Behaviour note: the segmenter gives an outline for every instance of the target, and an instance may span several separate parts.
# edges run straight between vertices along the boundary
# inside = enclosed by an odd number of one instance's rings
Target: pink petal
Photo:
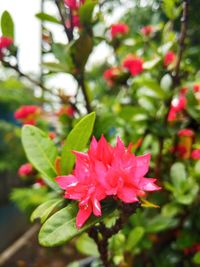
[[[56,181],[62,189],[66,190],[70,184],[71,187],[72,186],[74,186],[78,184],[78,181],[76,177],[72,175],[67,175],[69,176],[59,176],[55,178]]]
[[[86,205],[84,206],[79,207],[79,209],[76,219],[76,225],[79,230],[90,216],[92,212],[92,207],[90,203],[87,207]]]
[[[142,178],[140,182],[139,186],[142,190],[149,191],[154,191],[159,190],[162,188],[158,186],[155,183],[157,179],[149,178]]]
[[[117,194],[117,195],[122,201],[126,203],[130,203],[137,202],[138,200],[138,198],[136,196],[136,190],[133,188],[127,187],[123,187]]]
[[[95,198],[94,198],[92,202],[93,206],[93,212],[95,216],[101,216],[102,215],[100,202]]]
[[[136,159],[136,164],[135,177],[138,178],[142,177],[148,172],[150,159],[151,157],[150,153],[140,156],[137,156]]]

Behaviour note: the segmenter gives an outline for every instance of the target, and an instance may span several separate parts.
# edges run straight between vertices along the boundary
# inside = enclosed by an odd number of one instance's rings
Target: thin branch
[[[92,110],[92,106],[91,108],[90,102],[87,91],[84,80],[84,74],[81,74],[79,78],[80,79],[77,79],[79,85],[82,91],[84,98],[86,106],[87,111],[89,114]]]
[[[183,3],[183,11],[181,19],[181,26],[179,42],[179,49],[177,57],[177,61],[174,69],[174,73],[172,73],[173,83],[174,86],[176,86],[180,84],[180,68],[181,62],[183,55],[185,47],[185,41],[187,33],[188,20],[189,6],[189,0],[184,0]],[[160,175],[162,160],[162,154],[164,143],[164,139],[162,136],[159,142],[159,151],[156,159],[155,170],[154,170],[156,177],[159,177]],[[164,123],[163,121],[164,127],[167,123],[167,120],[170,108],[171,102],[173,98],[173,93],[170,98],[167,102],[166,104],[168,108],[168,111],[164,119]]]
[[[187,31],[188,22],[189,4],[189,0],[184,0],[183,3],[183,13],[181,19],[181,28],[179,42],[179,48],[176,65],[174,69],[174,73],[173,77],[175,85],[179,84],[180,83],[180,79],[179,75],[180,71],[180,66],[183,55],[183,54],[185,47],[185,42]]]
[[[114,265],[109,258],[108,248],[109,240],[112,236],[118,233],[128,221],[130,216],[134,213],[136,212],[137,208],[141,206],[140,202],[138,202],[131,204],[125,204],[121,202],[119,204],[120,211],[120,215],[113,226],[111,228],[107,228],[104,223],[101,222],[99,226],[95,226],[91,228],[88,232],[89,236],[96,242],[100,255],[102,261],[104,266],[107,267],[114,267]]]
[[[4,66],[8,67],[16,71],[19,75],[21,77],[25,78],[33,84],[39,87],[44,91],[42,92],[48,92],[48,93],[57,97],[61,100],[62,104],[66,104],[66,102],[65,97],[58,93],[59,94],[52,92],[52,90],[46,87],[45,87],[43,83],[34,79],[28,75],[24,73],[20,70],[18,65],[11,65],[10,62],[4,61],[2,58],[1,62],[2,62]],[[75,103],[71,102],[72,101],[67,100],[67,104],[70,104],[76,111],[80,116],[80,112]]]
[[[55,0],[55,3],[57,7],[61,20],[63,27],[69,42],[72,40],[73,40],[73,32],[72,30],[67,28],[66,25],[65,21],[66,23],[66,21],[62,11],[61,5],[60,5],[62,0]],[[69,16],[71,17],[71,15]],[[71,22],[71,18],[70,19]],[[71,25],[70,26],[71,28]]]

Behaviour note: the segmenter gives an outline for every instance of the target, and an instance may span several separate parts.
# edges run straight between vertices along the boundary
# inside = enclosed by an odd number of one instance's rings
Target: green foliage
[[[41,223],[44,223],[46,220],[51,214],[55,209],[56,208],[61,205],[63,201],[59,199],[52,199],[43,203],[35,209],[31,216],[31,220],[32,222],[37,219],[40,219]]]
[[[33,212],[33,210],[41,204],[49,199],[49,195],[47,193],[47,189],[45,188],[17,188],[13,190],[11,194],[11,200],[15,202],[21,211],[22,211],[29,215]]]
[[[93,240],[88,236],[89,235],[85,233],[83,234],[79,237],[77,242],[76,245],[77,250],[81,253],[88,256],[93,256],[97,257],[99,256],[99,252],[98,251],[97,246]]]
[[[103,208],[103,216],[99,217],[90,217],[90,219],[85,223],[83,227],[78,230],[75,224],[78,208],[76,203],[71,203],[66,207],[57,212],[46,221],[42,227],[39,234],[39,241],[41,245],[48,247],[56,246],[64,244],[71,240],[73,238],[81,234],[87,230],[92,226],[101,221],[111,213],[112,213],[115,208],[115,205],[108,205]]]
[[[92,19],[93,11],[97,3],[97,1],[90,0],[86,0],[84,4],[84,5],[81,6],[79,12],[80,17],[80,21],[82,25],[86,26],[86,27],[91,25]]]
[[[9,37],[13,39],[14,37],[14,24],[11,16],[9,12],[8,11],[4,11],[1,18],[1,26],[2,34],[7,37]]]
[[[72,170],[74,165],[75,159],[75,155],[71,153],[73,150],[82,151],[86,146],[92,133],[94,125],[95,119],[95,113],[93,112],[86,116],[78,122],[69,134],[66,139],[62,150],[61,159],[61,170],[62,174],[66,174],[71,173]]]
[[[55,176],[56,178],[55,162],[57,155],[57,150],[53,143],[44,132],[37,128],[33,126],[27,125],[25,125],[22,130],[22,141],[27,157],[29,160],[38,171],[42,174],[43,178],[47,184],[55,190],[58,190],[58,187],[54,180]]]
[[[50,15],[46,13],[38,13],[37,12],[36,17],[42,21],[49,22],[57,24],[61,24],[61,23],[58,19],[53,16]]]

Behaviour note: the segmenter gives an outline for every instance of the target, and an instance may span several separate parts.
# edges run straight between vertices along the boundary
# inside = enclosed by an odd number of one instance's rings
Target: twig
[[[62,104],[66,104],[66,102],[64,98],[61,94],[59,94],[52,92],[53,91],[46,87],[45,87],[43,83],[34,79],[28,75],[24,73],[20,70],[18,65],[11,65],[10,62],[5,61],[2,59],[1,61],[4,65],[5,66],[10,68],[14,70],[18,73],[20,77],[24,77],[25,78],[32,83],[39,87],[45,92],[47,92],[57,97],[61,100]],[[75,103],[74,103],[69,100],[67,100],[67,103],[71,105],[76,111],[80,116],[80,112]]]
[[[84,80],[84,74],[81,74],[79,78],[77,80],[80,87],[82,91],[85,101],[87,111],[89,114],[92,110],[90,103],[90,102],[87,91]]]
[[[183,13],[181,19],[181,29],[179,41],[179,48],[176,65],[174,69],[174,73],[173,78],[175,86],[176,85],[180,83],[180,79],[179,75],[180,71],[180,66],[183,55],[183,54],[185,47],[185,40],[187,32],[188,21],[189,5],[189,0],[184,0],[183,3]]]
[[[114,267],[114,265],[109,258],[108,247],[108,243],[110,238],[114,235],[118,233],[128,221],[130,216],[134,213],[139,206],[140,208],[140,202],[136,202],[138,203],[128,204],[120,203],[119,207],[121,212],[119,217],[116,221],[116,222],[111,228],[107,228],[104,223],[101,222],[99,226],[92,227],[89,231],[88,233],[91,238],[93,238],[97,245],[100,255],[102,261],[105,267]]]
[[[61,19],[63,27],[64,27],[64,30],[67,36],[69,43],[72,39],[73,41],[73,30],[70,28],[69,30],[67,27],[65,22],[66,22],[63,14],[62,11],[61,5],[60,5],[62,0],[55,0],[56,5]],[[70,15],[70,22],[71,20],[71,13]],[[72,25],[69,26],[71,27]]]
[[[189,0],[184,0],[183,3],[183,11],[181,19],[181,28],[179,42],[179,49],[177,57],[177,61],[175,66],[174,71],[172,75],[173,81],[173,85],[176,86],[180,84],[180,66],[184,51],[185,47],[185,40],[187,32],[188,19],[189,7]],[[160,169],[162,161],[162,152],[164,143],[164,139],[163,136],[160,140],[159,145],[159,152],[156,161],[155,167],[155,171],[154,171],[156,176],[159,177],[160,173]],[[164,119],[164,125],[166,125],[172,99],[173,99],[173,93],[172,95],[166,104],[168,108],[168,111]]]

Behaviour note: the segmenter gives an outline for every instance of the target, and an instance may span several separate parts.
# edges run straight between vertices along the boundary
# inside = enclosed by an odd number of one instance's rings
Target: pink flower
[[[64,0],[65,5],[69,7],[71,9],[79,9],[81,4],[82,4],[86,1],[84,0],[79,0],[81,1],[77,0]]]
[[[6,48],[13,44],[13,39],[9,38],[10,37],[1,36],[0,39],[0,50],[4,48]]]
[[[22,165],[21,166],[18,171],[18,175],[21,177],[28,176],[32,174],[33,172],[33,167],[30,163],[26,163]]]
[[[171,64],[175,62],[176,58],[176,54],[172,51],[169,51],[165,54],[164,59],[164,66],[166,67]]]
[[[25,105],[16,110],[14,114],[14,118],[18,120],[21,120],[23,124],[29,124],[34,125],[36,122],[36,118],[41,112],[41,108],[37,106],[31,105]]]
[[[75,9],[79,7],[77,0],[64,0],[65,5],[72,9]]]
[[[156,179],[143,177],[145,176],[149,168],[150,154],[136,157],[135,155],[131,153],[131,145],[129,145],[127,149],[118,137],[116,146],[112,147],[103,136],[102,136],[98,143],[94,137],[87,153],[73,152],[76,156],[76,164],[75,169],[72,175],[64,176],[58,176],[56,180],[61,188],[65,190],[65,198],[77,200],[79,201],[79,211],[77,215],[76,222],[78,228],[82,227],[82,226],[92,213],[96,216],[101,216],[101,206],[100,201],[104,199],[108,196],[114,196],[126,203],[131,203],[139,201],[138,197],[146,195],[146,191],[153,191],[161,189],[155,184]]]
[[[193,137],[194,135],[194,131],[190,129],[186,128],[185,129],[181,129],[178,133],[179,138],[180,136],[184,136]]]
[[[119,37],[128,33],[129,32],[129,28],[128,25],[127,25],[123,23],[119,23],[117,24],[113,24],[111,27],[111,34],[112,38]]]
[[[142,59],[131,54],[129,54],[123,61],[122,66],[123,64],[123,67],[129,70],[132,76],[136,76],[140,74],[143,70],[143,61]]]
[[[118,77],[120,75],[121,71],[122,71],[120,67],[112,67],[108,69],[104,72],[103,76],[104,78],[108,83],[109,85],[113,85],[114,79]]]
[[[194,150],[193,150],[191,154],[191,158],[195,160],[200,160],[200,149],[196,149]]]
[[[151,25],[148,25],[141,28],[141,33],[145,36],[149,36],[153,33],[154,29],[155,28]]]

